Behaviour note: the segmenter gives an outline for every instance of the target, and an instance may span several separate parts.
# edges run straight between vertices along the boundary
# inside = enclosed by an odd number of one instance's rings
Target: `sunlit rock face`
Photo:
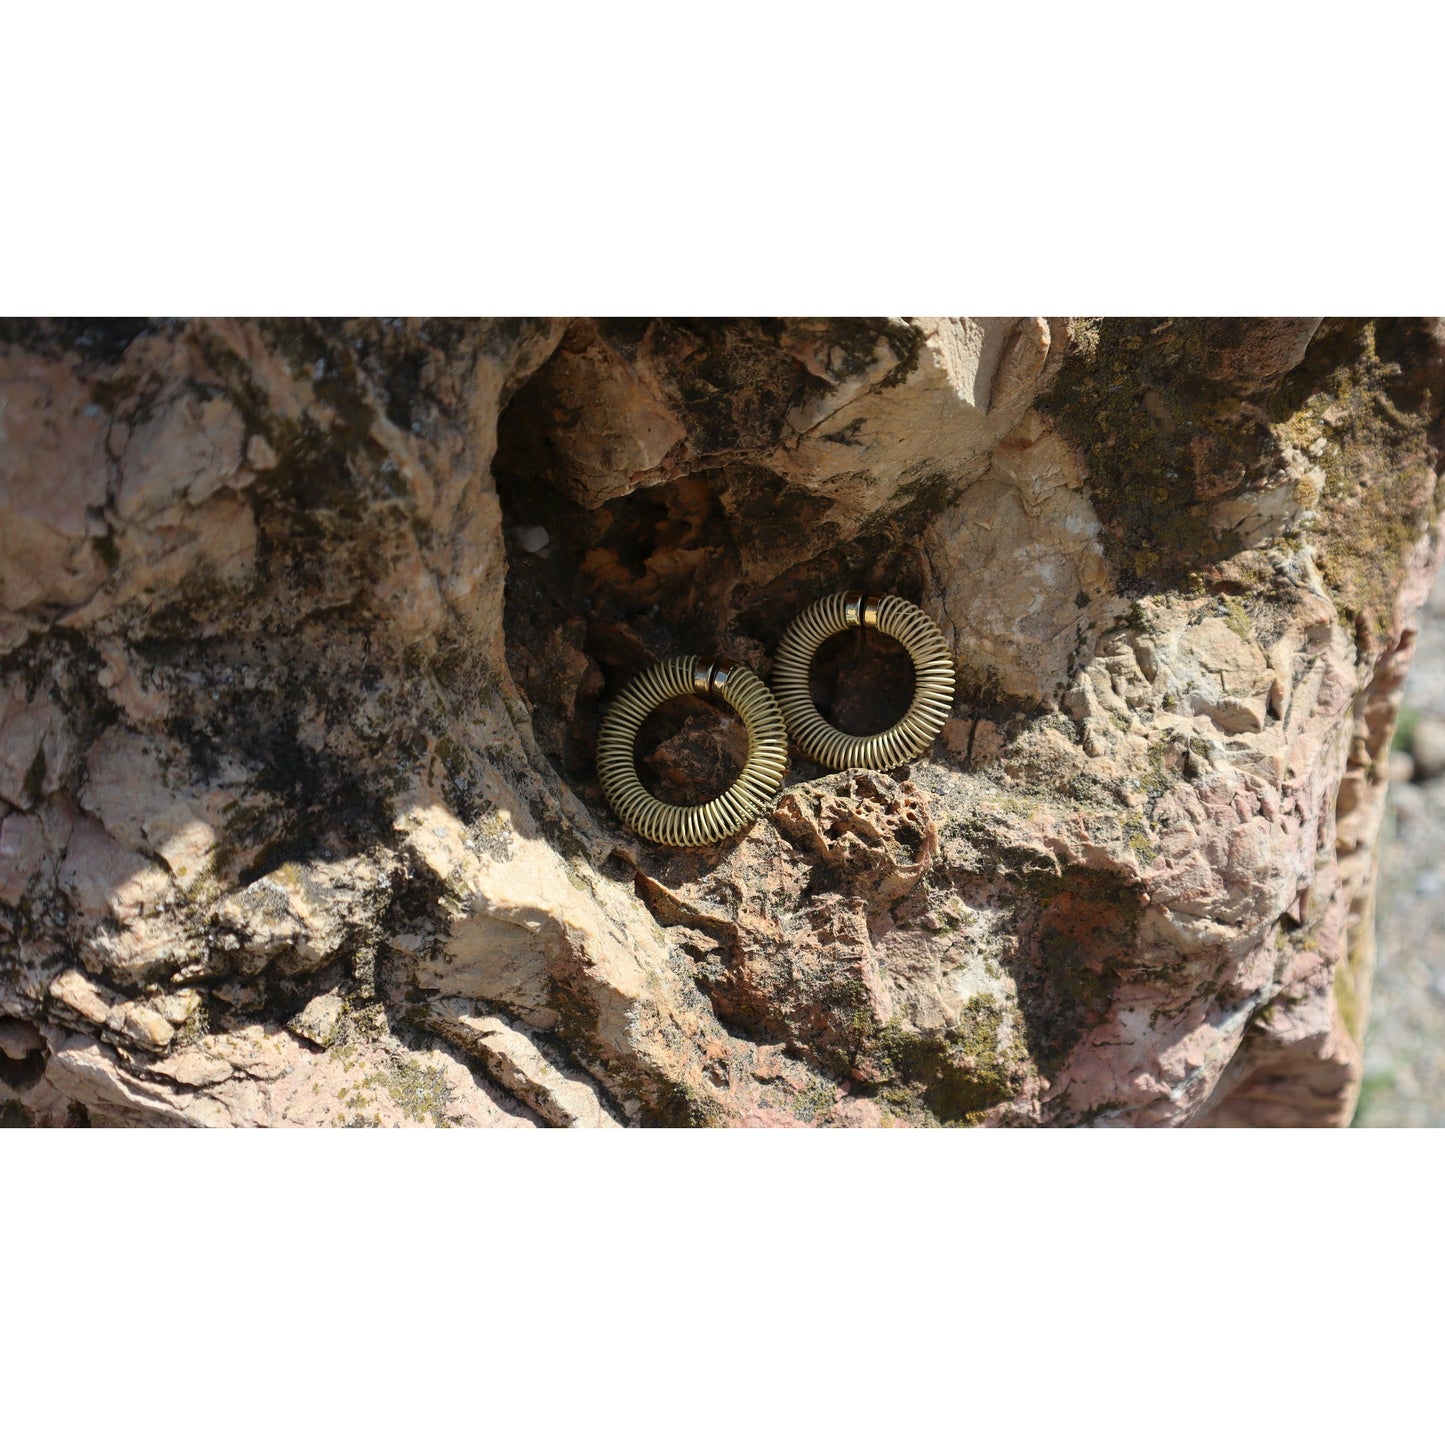
[[[1092,322],[1047,317],[876,320],[0,323],[0,1107],[6,1124],[784,1126],[1342,1124],[1353,1109],[1371,965],[1373,873],[1387,752],[1419,609],[1442,555],[1437,523],[1445,343],[1433,322]],[[680,652],[724,652],[760,673],[794,614],[820,595],[852,588],[905,595],[935,618],[956,655],[955,711],[927,758],[893,772],[828,774],[798,756],[772,808],[739,838],[687,853],[640,843],[611,818],[592,770],[596,731],[611,697],[644,666]],[[697,803],[727,786],[747,746],[740,726],[700,701],[674,704],[639,739],[643,777],[670,802]],[[859,632],[822,649],[814,670],[818,700],[839,727],[865,733],[891,724],[911,696],[907,657]]]

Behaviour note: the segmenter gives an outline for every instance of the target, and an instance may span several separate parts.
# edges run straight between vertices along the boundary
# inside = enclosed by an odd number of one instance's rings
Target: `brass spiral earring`
[[[854,592],[836,594],[813,603],[793,620],[778,647],[771,680],[789,735],[800,750],[832,771],[856,768],[887,770],[917,757],[928,748],[949,716],[954,696],[955,676],[950,650],[936,625],[916,606],[896,596],[876,597]],[[808,672],[819,647],[826,639],[854,627],[871,627],[901,643],[907,650],[915,670],[915,694],[902,720],[882,732],[866,736],[849,735],[831,726],[813,705]]]
[[[598,734],[597,770],[607,801],[621,822],[634,833],[653,842],[676,847],[691,847],[714,843],[747,827],[768,807],[786,771],[788,760],[786,733],[778,704],[764,683],[747,668],[727,660],[689,655],[658,663],[627,684],[609,708]],[[688,807],[668,805],[648,792],[639,778],[635,758],[636,741],[641,724],[663,701],[692,694],[724,702],[738,714],[748,730],[748,756],[739,778],[717,798],[705,804]]]

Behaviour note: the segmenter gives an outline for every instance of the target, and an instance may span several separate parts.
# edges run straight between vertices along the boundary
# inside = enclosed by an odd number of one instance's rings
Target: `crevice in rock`
[[[730,464],[627,490],[594,507],[583,506],[527,466],[546,446],[537,434],[552,418],[528,393],[546,384],[545,367],[502,413],[495,470],[508,548],[505,631],[509,670],[530,704],[537,742],[558,772],[600,819],[610,819],[594,777],[595,737],[606,707],[622,685],[657,659],[693,652],[731,655],[767,679],[770,656],[791,618],[818,597],[849,588],[922,596],[923,573],[914,538],[929,514],[947,499],[926,487],[898,513],[845,540],[829,517],[831,503],[756,465]],[[814,675],[818,704],[841,726],[867,732],[897,720],[912,694],[912,670],[905,653],[890,640],[860,633],[820,648]],[[640,740],[640,770],[681,803],[715,795],[728,784],[738,763],[741,729],[709,705],[672,707]],[[817,775],[810,763],[798,756],[789,780]]]

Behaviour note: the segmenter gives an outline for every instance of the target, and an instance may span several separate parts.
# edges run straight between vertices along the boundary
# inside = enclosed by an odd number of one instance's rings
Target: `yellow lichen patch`
[[[437,1129],[450,1127],[445,1110],[452,1097],[452,1089],[442,1068],[418,1064],[410,1058],[387,1061],[383,1067],[367,1075],[362,1081],[363,1087],[384,1089],[396,1105],[411,1119],[418,1122],[430,1120]]]

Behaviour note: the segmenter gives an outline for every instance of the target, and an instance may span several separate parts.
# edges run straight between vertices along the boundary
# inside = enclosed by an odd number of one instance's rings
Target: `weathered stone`
[[[193,1088],[205,1087],[231,1079],[235,1071],[229,1063],[208,1054],[201,1048],[185,1050],[162,1062],[151,1065],[148,1072],[170,1078],[182,1085]]]
[[[43,827],[37,818],[24,814],[11,814],[0,821],[0,902],[13,906],[18,903],[47,856],[47,850]]]
[[[342,999],[333,993],[314,997],[300,1013],[286,1025],[292,1033],[323,1048],[329,1047],[336,1038],[344,1007]]]
[[[32,609],[77,604],[89,596],[103,575],[104,563],[95,542],[105,533],[97,521],[108,495],[109,471],[104,445],[109,417],[94,403],[72,355],[67,361],[49,361],[18,347],[0,350],[0,611],[23,615]]]
[[[561,1070],[546,1058],[528,1035],[493,1016],[474,1016],[462,1001],[443,999],[432,1005],[432,1016],[438,1031],[481,1061],[490,1078],[520,1099],[547,1121],[560,1127],[618,1127],[598,1097],[597,1087],[574,1072]]]
[[[44,1038],[34,1026],[23,1021],[9,1018],[0,1018],[0,1052],[13,1061],[21,1061],[44,1048]]]
[[[127,1068],[115,1050],[86,1035],[75,1032],[62,1040],[49,1058],[44,1081],[56,1095],[81,1108],[90,1123],[108,1126],[180,1127],[224,1124],[224,1115],[206,1106],[199,1112],[187,1112],[193,1102]]]
[[[201,1001],[199,995],[193,990],[182,990],[173,994],[163,994],[147,999],[151,1006],[171,1025],[179,1027],[189,1021],[196,1013]]]
[[[1083,322],[1029,318],[135,324],[97,357],[62,323],[0,332],[0,1011],[38,1036],[4,1086],[37,1121],[204,1125],[797,1125],[1341,1123],[1352,1108],[1368,992],[1374,854],[1395,713],[1419,608],[1440,558],[1441,327],[1401,321]],[[617,829],[592,774],[596,729],[610,696],[653,659],[685,652],[726,653],[763,674],[791,616],[816,597],[849,587],[906,594],[938,619],[959,668],[955,711],[931,753],[904,770],[826,775],[797,758],[772,808],[740,838],[689,854],[651,847]],[[640,741],[643,769],[677,801],[715,794],[738,764],[743,736],[699,702],[681,703]],[[819,654],[819,700],[840,727],[865,733],[895,721],[912,686],[907,660],[861,631]],[[1413,743],[1416,776],[1430,770],[1428,726]]]
[[[142,1002],[130,1002],[111,1010],[106,1019],[107,1027],[146,1049],[158,1052],[164,1051],[175,1035],[175,1029],[157,1010]]]
[[[51,999],[91,1023],[102,1025],[106,1023],[116,1002],[115,998],[100,989],[78,969],[68,969],[51,982],[49,993]]]
[[[457,1058],[437,1048],[399,1049],[395,1042],[355,1045],[321,1054],[289,1037],[248,1028],[219,1040],[209,1039],[159,1060],[133,1056],[79,1034],[59,1034],[39,1076],[21,1085],[18,1094],[0,1081],[0,1101],[14,1094],[42,1125],[61,1125],[81,1119],[94,1124],[211,1127],[534,1127],[532,1117],[478,1082]]]
[[[70,738],[59,707],[47,697],[31,697],[24,681],[16,678],[0,694],[0,798],[17,808],[28,809],[55,790],[69,763]]]

